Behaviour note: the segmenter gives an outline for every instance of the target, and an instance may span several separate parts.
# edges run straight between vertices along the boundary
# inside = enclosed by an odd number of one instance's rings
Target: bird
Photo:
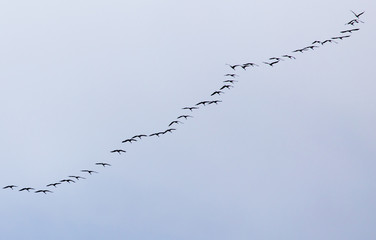
[[[359,19],[360,16],[366,12],[364,11],[362,12],[358,14],[357,15],[354,11],[350,10],[355,16],[355,17]]]
[[[348,33],[346,32],[351,33],[354,31],[357,31],[361,29],[358,28],[354,28],[356,29],[351,29],[342,31],[339,33]]]
[[[238,76],[239,75],[233,74],[226,74],[223,76],[229,76],[234,78]]]
[[[234,71],[236,67],[240,67],[242,66],[237,64],[235,65],[225,64],[229,66],[230,66]]]
[[[230,85],[224,85],[219,89],[222,90],[226,88],[229,89],[234,86]]]
[[[272,57],[268,59],[270,60],[283,61],[285,61],[281,58],[277,57]]]
[[[132,137],[132,139],[137,138],[141,139],[143,137],[147,137],[147,135],[143,134],[139,134],[141,135],[136,135]]]
[[[116,150],[112,150],[111,153],[115,153],[116,152],[120,154],[123,152],[126,153],[126,151],[121,149],[114,149]]]
[[[101,163],[95,163],[95,165],[102,165],[103,167],[107,166],[111,166],[111,164],[105,163],[99,162]]]
[[[18,187],[14,185],[8,185],[2,188],[5,189],[9,188],[13,190],[13,188],[14,188]]]
[[[173,128],[171,128],[166,130],[165,129],[164,133],[170,132],[171,133],[173,133],[171,132],[177,130]]]
[[[255,66],[260,66],[256,64],[251,62],[249,62],[242,65],[250,66],[254,67]]]
[[[333,42],[337,44],[337,42],[329,39],[324,41],[321,43],[323,45],[328,42],[332,43]]]
[[[320,44],[321,44],[321,41],[317,40],[316,39],[313,43],[312,41],[312,44],[317,44],[315,43]]]
[[[291,59],[297,59],[293,56],[289,55],[284,55],[281,57],[285,57]]]
[[[82,179],[86,179],[86,178],[79,176],[68,176],[71,178],[76,178],[76,180]]]
[[[304,53],[302,52],[306,50],[304,47],[303,49],[299,49],[292,51],[295,52],[299,52]]]
[[[223,102],[220,100],[213,100],[215,101],[210,101],[209,104],[215,104],[213,103],[218,104],[219,102]]]
[[[273,65],[278,63],[280,61],[275,61],[270,63],[266,62],[262,62],[269,65],[272,67],[273,67]]]
[[[303,49],[310,49],[314,50],[314,48],[319,48],[319,46],[311,45],[312,46],[308,46]]]
[[[163,132],[156,132],[158,133],[153,133],[148,136],[155,136],[160,137],[158,136],[165,133]]]
[[[70,183],[71,182],[75,183],[75,181],[70,179],[64,179],[59,182],[65,182]]]
[[[35,193],[39,193],[43,192],[45,195],[48,191],[50,193],[54,193],[52,191],[48,190],[38,190],[36,191],[35,192]]]
[[[131,138],[129,139],[123,140],[122,143],[124,143],[128,142],[132,143],[132,141],[138,141],[135,139]]]
[[[45,186],[47,187],[54,186],[56,189],[57,184],[58,185],[62,183],[52,183]]]
[[[211,96],[215,96],[213,95],[217,94],[219,95],[224,92],[221,91],[216,91],[212,93]],[[210,103],[209,102],[209,104],[210,104]]]
[[[188,117],[193,118],[193,116],[187,115],[182,115],[176,118],[178,119],[183,118],[187,119]]]
[[[184,124],[180,121],[175,121],[177,120],[173,121],[167,126],[170,126],[174,124]]]
[[[239,82],[235,80],[224,80],[226,81],[222,81],[226,83],[230,83],[234,84],[234,82]]]
[[[90,170],[81,170],[81,172],[86,172],[90,174],[91,175],[93,173],[98,173],[98,172]]]
[[[332,37],[332,39],[337,39],[344,40],[342,39],[347,38],[351,36],[352,35],[344,35],[346,36]]]
[[[188,110],[192,111],[199,108],[197,107],[185,107],[181,109]]]
[[[202,101],[198,103],[197,102],[196,106],[200,105],[204,105],[204,106],[210,102],[208,101]]]
[[[34,190],[34,188],[28,187],[24,188],[23,188],[18,191],[24,191],[25,190],[29,192],[30,190]]]

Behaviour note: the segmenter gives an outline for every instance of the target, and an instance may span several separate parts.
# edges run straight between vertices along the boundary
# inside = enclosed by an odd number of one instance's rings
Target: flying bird
[[[272,57],[268,59],[270,60],[283,61],[285,61],[281,58],[277,57]]]
[[[9,188],[13,190],[13,188],[14,188],[18,187],[14,185],[9,185],[2,188],[5,189]]]
[[[192,111],[199,108],[197,107],[185,107],[181,109],[188,110]]]
[[[234,87],[231,85],[224,85],[219,89],[222,90],[226,88],[229,89]]]
[[[126,151],[121,149],[114,149],[116,150],[112,150],[111,153],[115,153],[116,152],[120,154],[123,152],[124,153],[126,153]]]
[[[366,12],[364,11],[362,12],[358,14],[357,15],[354,11],[350,10],[355,16],[355,17],[359,19],[360,16]]]
[[[238,76],[239,75],[233,74],[226,74],[223,76],[227,76],[232,77],[234,78]]]
[[[309,49],[314,50],[314,48],[319,48],[319,46],[311,45],[312,46],[308,46],[303,49]]]
[[[182,118],[187,119],[188,117],[193,118],[193,116],[187,115],[182,115],[176,118],[178,119]]]
[[[173,121],[167,126],[170,126],[174,124],[183,124],[183,122],[179,121],[175,121],[177,120]]]
[[[95,165],[102,165],[103,167],[107,166],[111,166],[111,164],[105,163],[99,162],[101,163],[95,163]]]
[[[337,39],[344,40],[342,39],[347,38],[351,36],[352,35],[344,35],[346,36],[332,37],[332,39]]]
[[[348,33],[346,32],[351,33],[354,31],[357,31],[361,29],[358,28],[354,28],[356,29],[351,29],[342,31],[339,33]]]
[[[29,192],[30,190],[34,190],[34,188],[28,187],[24,188],[23,188],[18,191],[24,191],[25,190]]]
[[[198,103],[197,102],[196,106],[200,105],[204,105],[204,106],[210,102],[208,101],[202,101]]]
[[[90,170],[81,170],[81,172],[86,172],[90,174],[91,175],[93,173],[98,173],[98,172]]]
[[[158,133],[153,133],[148,136],[155,136],[160,137],[158,136],[165,133],[163,132],[156,132]]]
[[[304,48],[303,49],[299,49],[292,51],[295,52],[299,52],[304,53],[302,52],[308,50]]]
[[[173,133],[171,132],[177,130],[173,128],[171,128],[166,130],[165,129],[164,133],[170,132],[171,133]]]
[[[56,189],[57,184],[58,185],[62,183],[52,183],[45,186],[47,187],[54,186]]]
[[[214,96],[215,94],[219,95],[224,92],[220,91],[216,91],[212,93],[211,96]],[[209,104],[210,104],[210,103],[209,102]]]
[[[59,182],[65,182],[70,183],[71,182],[75,183],[75,181],[70,179],[64,179]]]
[[[297,59],[293,56],[289,55],[283,55],[282,57],[288,58],[291,59]]]
[[[86,179],[86,178],[79,176],[68,176],[71,178],[76,178],[76,180],[82,179]]]
[[[54,193],[52,191],[48,190],[38,190],[36,191],[35,192],[35,193],[39,193],[43,192],[45,195],[48,191],[50,193]]]
[[[275,61],[270,63],[266,62],[262,62],[269,65],[272,67],[273,67],[273,65],[278,63],[280,61]]]
[[[222,81],[226,83],[230,83],[234,84],[234,82],[239,82],[235,80],[224,80],[226,81]]]
[[[321,41],[317,40],[316,39],[313,43],[312,41],[312,44],[317,44],[315,43],[320,44],[321,44]]]
[[[147,135],[143,134],[139,134],[141,135],[136,135],[132,137],[132,139],[137,138],[141,139],[143,137],[147,137]]]
[[[122,143],[124,143],[128,142],[132,143],[132,141],[138,141],[135,139],[131,138],[129,139],[123,140]]]
[[[237,64],[235,65],[225,64],[229,66],[230,66],[234,71],[236,67],[240,67],[242,66]]]
[[[329,39],[324,41],[321,43],[323,45],[328,42],[332,43],[333,42],[337,44],[337,42]]]
[[[219,102],[223,102],[220,100],[213,100],[215,101],[210,101],[209,104],[215,104],[213,103],[218,104]]]

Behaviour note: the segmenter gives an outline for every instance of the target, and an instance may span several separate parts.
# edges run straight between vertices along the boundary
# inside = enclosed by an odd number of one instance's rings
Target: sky
[[[33,1],[0,1],[0,160],[0,187],[12,184],[19,186],[13,190],[1,188],[0,235],[2,239],[262,239],[268,240],[279,239],[376,239],[376,200],[376,106],[374,57],[376,53],[375,11],[376,5],[373,0],[347,1],[249,1],[241,0],[227,1],[199,0],[183,1],[159,0],[121,1],[117,0]],[[360,17],[366,23],[355,25],[361,29],[351,34],[349,38],[302,53],[292,53],[295,49],[304,48],[316,40],[323,40],[340,35],[340,31],[352,28],[344,24],[355,17],[350,10],[366,13]],[[178,130],[159,137],[148,137],[131,144],[121,142],[137,134],[148,134],[166,130],[169,123],[184,113],[194,116],[173,127]],[[209,95],[222,87],[228,73],[238,73],[234,87],[215,97]],[[181,109],[201,101],[216,99],[223,101],[191,112]],[[297,59],[282,61],[272,67],[262,63],[270,58],[291,53]],[[80,175],[87,179],[46,188],[46,184],[60,181],[70,175]],[[227,64],[240,64],[254,61],[259,67],[232,70]],[[52,190],[50,194],[17,191],[22,187]],[[110,167],[95,166],[96,161],[111,163]],[[98,174],[81,173],[82,168],[96,170]],[[109,153],[115,149],[125,149],[126,154]]]

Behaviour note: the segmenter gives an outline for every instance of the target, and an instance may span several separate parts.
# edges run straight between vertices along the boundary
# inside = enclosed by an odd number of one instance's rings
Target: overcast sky
[[[0,232],[1,239],[222,239],[306,239],[366,239],[376,239],[376,109],[375,80],[376,4],[374,0],[261,1],[237,0],[232,1],[194,0],[187,1],[157,0],[122,1],[118,0],[32,1],[0,1],[0,160],[0,187],[12,184],[19,186],[15,190],[1,189]],[[308,46],[315,40],[323,40],[340,35],[340,31],[352,28],[344,24],[355,17],[350,10],[366,13],[360,17],[366,23],[355,25],[361,29],[346,39],[301,53],[291,53],[296,49]],[[225,64],[239,64],[253,61],[261,67],[237,69],[236,86],[216,98],[209,95],[223,86],[224,74],[235,72]],[[194,117],[175,127],[177,131],[158,137],[149,137],[132,144],[120,142],[137,134],[149,134],[167,129],[170,122],[186,112]],[[180,109],[205,100],[223,100],[220,104],[203,107],[193,112]],[[45,185],[65,179],[70,175],[81,175],[87,179],[50,188]],[[284,54],[293,54],[297,59],[283,61],[271,67],[261,62]],[[53,190],[52,194],[40,194],[17,191],[22,187]],[[91,175],[80,173],[81,169],[91,169],[100,173]],[[123,155],[109,153],[118,148],[128,151]],[[94,166],[95,162],[109,162],[111,167]]]

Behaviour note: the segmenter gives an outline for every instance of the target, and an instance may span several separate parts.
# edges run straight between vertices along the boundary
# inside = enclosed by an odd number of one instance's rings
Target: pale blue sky
[[[0,132],[1,186],[13,184],[23,187],[45,188],[46,184],[77,174],[88,177],[75,184],[62,184],[49,195],[6,190],[1,189],[0,226],[0,239],[302,239],[376,239],[376,210],[375,205],[376,109],[374,57],[376,53],[375,15],[376,5],[373,0],[351,1],[232,1],[117,1],[21,1],[0,1]],[[270,57],[288,54],[293,50],[307,46],[314,40],[322,40],[339,35],[339,31],[350,28],[344,23],[354,18],[350,10],[367,12],[361,18],[367,23],[356,25],[362,29],[352,34],[351,38],[302,54],[296,53],[297,60],[287,60],[276,65],[235,71],[240,75],[234,88],[215,98],[209,95],[222,86],[225,73],[233,72],[227,65],[252,61],[261,64]],[[121,144],[122,140],[135,135],[165,130],[170,122],[186,111],[180,109],[205,99],[223,99],[221,104],[206,107],[190,114],[195,116],[177,127],[177,131],[159,138],[149,138],[133,144]],[[80,173],[80,169],[94,169],[100,173],[90,176]],[[128,150],[124,155],[109,154],[116,147]],[[112,167],[102,168],[93,164],[102,161],[111,163]]]

